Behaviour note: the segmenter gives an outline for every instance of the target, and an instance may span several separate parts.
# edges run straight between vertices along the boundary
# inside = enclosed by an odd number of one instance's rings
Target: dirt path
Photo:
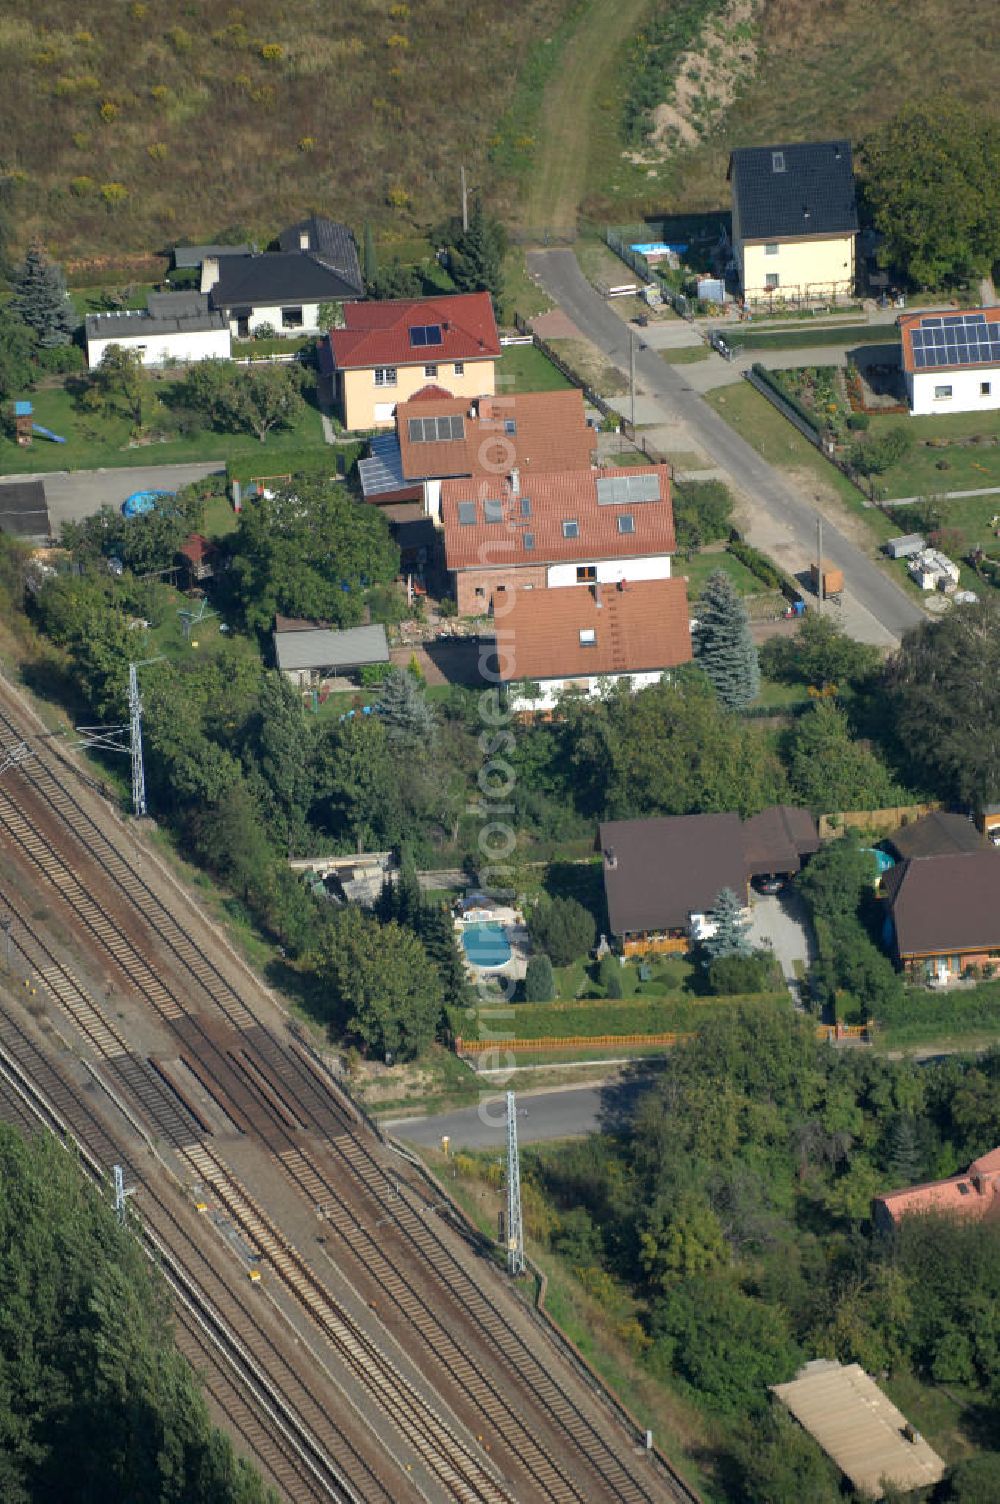
[[[606,88],[609,50],[635,32],[650,0],[619,0],[612,11],[605,0],[590,0],[545,91],[538,128],[540,151],[525,201],[522,220],[525,229],[559,231],[575,228],[578,209],[586,191],[589,140],[600,88]]]

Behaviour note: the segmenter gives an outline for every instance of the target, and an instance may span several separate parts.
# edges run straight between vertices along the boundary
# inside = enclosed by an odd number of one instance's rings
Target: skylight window
[[[783,151],[772,151],[772,171],[775,173],[784,173],[786,169],[785,164],[785,157]]]
[[[504,423],[504,428],[505,434],[512,436],[516,434],[517,430],[516,419],[506,419]]]
[[[523,536],[523,543],[526,551],[532,551],[535,547],[535,534],[526,531]]]
[[[635,530],[635,524],[633,515],[628,513],[618,515],[617,522],[618,531],[622,534],[632,534]]]
[[[409,336],[411,347],[416,348],[442,344],[442,338],[441,327],[438,323],[433,325],[411,326],[409,330]]]
[[[484,508],[484,519],[487,524],[498,524],[503,522],[503,508],[501,500],[489,499],[485,499],[483,504]]]
[[[593,628],[581,628],[579,631],[579,640],[581,647],[596,646],[596,630]]]
[[[531,516],[531,502],[530,498],[525,496],[520,498],[519,509],[521,518],[527,518]]]
[[[458,502],[458,521],[461,526],[470,526],[475,525],[477,518],[477,511],[475,501]]]
[[[579,537],[579,524],[577,520],[573,519],[569,519],[562,522],[562,530],[564,539],[571,540]]]

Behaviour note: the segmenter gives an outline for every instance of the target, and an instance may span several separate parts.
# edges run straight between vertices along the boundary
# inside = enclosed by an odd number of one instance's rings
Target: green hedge
[[[510,1017],[503,1020],[515,1039],[542,1039],[566,1036],[593,1036],[695,1031],[714,1012],[752,1006],[772,1008],[789,1004],[789,995],[783,991],[779,992],[697,1000],[680,996],[621,1001],[601,1000],[538,1004],[514,1004]],[[495,1011],[491,1011],[488,1022],[491,1032],[499,1026]],[[467,1037],[474,1037],[466,1024],[460,1031]]]
[[[970,990],[927,991],[908,987],[901,999],[890,1004],[883,1003],[878,1011],[877,1024],[896,1042],[927,1040],[966,1033],[1000,1031],[1000,982],[985,982]]]
[[[801,594],[800,589],[792,577],[776,566],[768,556],[745,542],[738,535],[734,534],[727,545],[727,550],[769,588],[781,591],[788,599],[795,599]]]

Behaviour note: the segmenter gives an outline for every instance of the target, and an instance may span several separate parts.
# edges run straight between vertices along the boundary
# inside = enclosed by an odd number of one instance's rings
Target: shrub
[[[606,955],[601,960],[598,973],[599,984],[606,998],[611,999],[620,999],[623,995],[623,986],[620,961],[613,955]]]
[[[558,897],[554,899],[543,896],[527,916],[528,930],[533,943],[537,949],[546,953],[557,966],[568,965],[591,949],[595,941],[596,927],[592,914],[575,899]]]
[[[100,193],[102,198],[109,209],[117,208],[129,198],[128,190],[125,185],[119,182],[109,182],[101,185]]]
[[[170,97],[172,92],[168,86],[160,84],[150,87],[150,97],[155,101],[159,103],[165,102]]]
[[[138,20],[142,20],[148,15],[149,7],[143,0],[133,0],[129,7],[129,13],[132,18]]]
[[[73,178],[70,183],[70,191],[75,197],[84,198],[94,195],[97,191],[97,184],[93,178],[85,175],[80,175]]]
[[[398,33],[394,33],[389,35],[386,41],[386,46],[391,49],[406,50],[409,46],[409,40],[405,35]]]
[[[525,981],[525,1000],[530,1003],[549,1002],[554,997],[555,989],[552,965],[548,956],[544,954],[536,954],[529,959],[526,970]]]
[[[168,149],[164,142],[154,142],[147,146],[147,153],[151,160],[156,161],[161,161],[165,160],[168,154]]]
[[[185,53],[191,51],[194,45],[194,39],[189,31],[180,26],[176,26],[167,31],[167,37],[171,44],[178,53]]]
[[[864,431],[868,429],[870,421],[868,414],[861,412],[853,412],[848,416],[847,423],[848,428],[853,431]]]
[[[267,61],[280,61],[284,56],[284,48],[281,44],[275,43],[263,44],[260,50],[260,56]]]
[[[375,687],[381,684],[392,671],[392,665],[388,663],[376,663],[362,666],[359,671],[359,682],[364,687]]]
[[[410,203],[410,194],[401,185],[393,185],[387,190],[386,197],[386,201],[391,207],[399,209],[405,208]]]
[[[300,138],[297,144],[297,148],[300,152],[305,153],[312,152],[315,148],[316,142],[314,137],[310,136],[305,136]]]
[[[107,124],[114,122],[119,116],[121,112],[121,108],[115,101],[107,100],[102,103],[99,111],[101,119]]]
[[[766,991],[771,979],[769,958],[758,955],[749,956],[727,955],[712,960],[707,969],[708,982],[712,992],[720,996],[732,996]]]

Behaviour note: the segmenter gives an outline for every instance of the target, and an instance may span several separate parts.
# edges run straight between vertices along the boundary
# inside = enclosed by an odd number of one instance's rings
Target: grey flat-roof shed
[[[305,629],[277,630],[272,634],[277,668],[295,682],[305,684],[320,678],[348,672],[363,666],[389,662],[389,650],[384,626],[379,624],[340,630],[318,627]]]

